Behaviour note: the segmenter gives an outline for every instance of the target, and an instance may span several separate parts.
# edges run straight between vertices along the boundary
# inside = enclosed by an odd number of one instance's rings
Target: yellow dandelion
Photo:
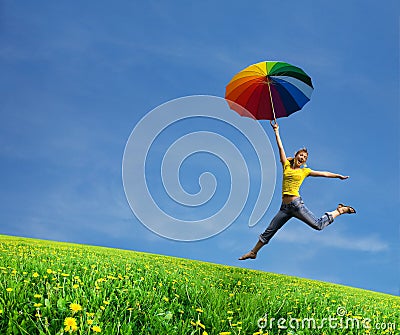
[[[35,303],[34,306],[36,308],[38,308],[42,306],[42,304],[40,303]]]
[[[229,335],[232,333],[230,332],[220,332],[219,335]]]
[[[100,309],[104,311],[105,309],[105,307],[104,306],[100,306]]]
[[[87,322],[88,325],[92,325],[94,321],[95,320],[88,319]]]
[[[163,300],[167,302],[169,301],[169,298],[167,297],[163,297]]]
[[[200,313],[203,313],[203,310],[201,308],[197,308],[196,311]]]
[[[103,300],[104,305],[109,305],[110,303],[110,302],[105,300],[104,302]]]
[[[75,289],[79,288],[79,285],[78,284],[74,284],[73,287]]]
[[[8,292],[12,292],[13,290],[13,288],[6,288],[7,293]]]
[[[93,326],[92,329],[94,332],[99,333],[101,332],[101,328],[98,326]]]
[[[49,274],[52,274],[54,272],[50,269],[48,269],[45,271]]]
[[[35,294],[34,297],[35,298],[40,298],[43,296],[39,294]]]
[[[76,319],[71,317],[67,317],[66,319],[65,317],[64,323],[65,327],[65,331],[74,331],[78,329]]]
[[[39,275],[36,271],[34,274],[33,272],[33,277],[35,278],[39,277]]]
[[[72,312],[75,313],[82,310],[82,306],[79,304],[75,303],[71,303],[70,306],[69,306]]]
[[[196,325],[200,327],[204,330],[205,329],[205,325],[203,324],[199,321],[198,322],[197,320]]]

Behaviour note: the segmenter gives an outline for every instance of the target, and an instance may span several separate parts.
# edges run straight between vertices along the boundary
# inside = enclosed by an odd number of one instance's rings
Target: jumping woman
[[[259,237],[258,241],[252,250],[240,257],[238,260],[255,259],[258,252],[290,218],[294,217],[304,222],[314,229],[321,230],[333,222],[336,217],[345,214],[353,214],[357,212],[350,206],[339,204],[337,208],[331,212],[327,212],[318,219],[305,205],[299,193],[299,189],[305,178],[309,176],[316,177],[338,178],[344,180],[349,177],[330,172],[316,171],[302,166],[306,163],[308,156],[307,148],[303,148],[297,151],[294,158],[287,158],[285,152],[280,136],[278,123],[274,123],[273,127],[279,151],[280,159],[283,169],[282,196],[282,203],[280,209],[267,228]]]

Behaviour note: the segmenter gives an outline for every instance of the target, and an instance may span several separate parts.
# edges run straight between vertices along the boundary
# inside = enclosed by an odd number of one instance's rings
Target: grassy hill
[[[311,334],[399,334],[400,322],[400,297],[337,285],[251,270],[131,251],[7,236],[0,235],[0,334],[140,334]]]

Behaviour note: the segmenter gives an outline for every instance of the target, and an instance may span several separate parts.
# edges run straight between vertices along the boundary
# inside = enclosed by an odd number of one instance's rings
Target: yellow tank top
[[[292,169],[290,165],[290,161],[286,159],[283,169],[282,193],[282,195],[287,195],[300,196],[299,191],[301,185],[306,177],[310,174],[312,170],[310,168],[306,168]]]

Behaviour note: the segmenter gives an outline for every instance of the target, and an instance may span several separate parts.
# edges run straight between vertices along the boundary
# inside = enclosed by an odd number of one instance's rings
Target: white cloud
[[[276,235],[275,239],[286,242],[305,244],[312,244],[327,247],[349,250],[373,252],[380,252],[388,250],[389,248],[388,244],[383,241],[376,235],[358,236],[350,235],[343,235],[343,232],[337,231],[333,231],[311,232],[300,227],[288,227],[288,229],[283,230]]]

